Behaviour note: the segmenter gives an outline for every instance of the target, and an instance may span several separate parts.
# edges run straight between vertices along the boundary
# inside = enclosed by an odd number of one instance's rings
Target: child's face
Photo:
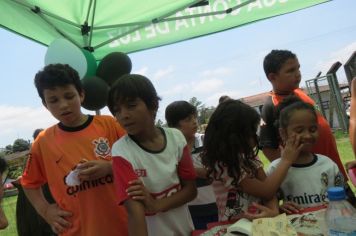
[[[126,131],[129,135],[138,135],[148,129],[146,128],[151,128],[154,124],[155,111],[150,110],[146,105],[143,100],[139,98],[135,98],[122,103],[123,104],[118,104],[117,109],[115,116],[117,120]]]
[[[302,144],[304,142],[304,149],[301,151],[310,152],[312,148],[316,142],[318,138],[318,127],[317,120],[315,116],[311,111],[307,110],[297,110],[292,113],[286,130],[281,130],[281,135],[284,141],[286,141],[290,137],[294,135],[300,136]]]
[[[294,58],[290,58],[283,64],[280,70],[276,73],[270,73],[269,78],[272,84],[274,89],[280,92],[291,92],[296,89],[299,88],[299,84],[301,80],[300,65],[298,59]]]
[[[198,125],[197,116],[192,114],[184,119],[179,121],[178,126],[177,128],[182,132],[186,139],[195,137],[195,133],[196,133],[198,129]]]
[[[82,121],[81,104],[84,99],[84,93],[79,94],[74,85],[67,85],[65,86],[58,86],[53,89],[46,89],[43,91],[44,97],[44,103],[43,103],[46,107],[56,119],[60,121],[64,125],[70,127],[75,127],[81,125]]]

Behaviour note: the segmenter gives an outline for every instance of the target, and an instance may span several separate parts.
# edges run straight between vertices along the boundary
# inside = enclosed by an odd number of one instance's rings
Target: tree
[[[199,116],[198,117],[198,121],[200,124],[204,124],[208,123],[209,119],[214,111],[215,111],[215,107],[214,106],[206,107],[205,106],[204,104],[203,107],[202,105],[198,112]]]
[[[30,148],[30,142],[23,139],[16,139],[14,142],[13,147],[12,145],[12,150],[15,154],[15,152],[19,152],[27,150]]]
[[[7,145],[5,148],[5,153],[7,154],[11,154],[13,152],[13,148],[12,145]]]
[[[200,124],[204,124],[207,123],[210,117],[214,111],[215,109],[216,108],[212,106],[210,107],[206,107],[205,104],[204,104],[195,97],[192,97],[189,101],[189,103],[196,107],[197,111],[197,117],[198,121]]]
[[[158,119],[156,123],[156,126],[159,127],[164,127],[167,125],[160,119]]]

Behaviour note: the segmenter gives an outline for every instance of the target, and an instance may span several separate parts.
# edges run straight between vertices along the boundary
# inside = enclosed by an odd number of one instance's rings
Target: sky
[[[158,93],[162,98],[157,118],[164,121],[164,109],[170,103],[177,100],[188,100],[194,96],[206,106],[216,106],[218,99],[221,95],[228,95],[236,99],[269,91],[271,87],[264,74],[262,64],[264,56],[273,49],[288,49],[297,54],[301,67],[302,79],[301,86],[305,86],[305,80],[314,78],[320,70],[323,76],[333,63],[337,61],[345,63],[356,49],[356,23],[355,16],[356,0],[335,0],[295,12],[250,24],[230,30],[191,40],[134,53],[128,54],[131,59],[133,66],[131,73],[143,74],[151,79]],[[2,74],[0,78],[0,148],[13,143],[18,137],[29,141],[35,128],[45,128],[57,122],[43,106],[35,88],[33,84],[33,78],[37,71],[43,68],[47,48],[39,44],[4,29],[0,28],[0,69]],[[337,72],[338,82],[346,82],[346,77],[343,67]],[[101,114],[109,114],[108,108],[103,108]],[[86,114],[94,114],[94,112],[83,110]]]

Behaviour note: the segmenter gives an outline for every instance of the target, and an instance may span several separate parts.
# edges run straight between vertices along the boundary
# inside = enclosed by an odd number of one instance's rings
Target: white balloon
[[[88,65],[87,60],[82,50],[72,43],[66,39],[62,38],[58,38],[51,43],[48,48],[45,57],[45,65],[58,63],[65,64],[69,65],[77,71],[81,79],[86,75],[88,69]]]

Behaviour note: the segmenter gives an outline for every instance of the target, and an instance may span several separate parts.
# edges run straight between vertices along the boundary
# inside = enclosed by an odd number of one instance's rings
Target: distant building
[[[339,124],[338,119],[336,112],[333,112],[333,116],[330,120],[329,109],[330,111],[330,90],[328,85],[322,85],[324,86],[319,86],[319,89],[322,102],[321,105],[323,108],[325,112],[326,118],[329,122],[332,120],[332,122],[331,127],[335,128],[339,128]],[[270,91],[246,97],[240,99],[244,102],[254,108],[260,113],[265,102],[270,93]],[[350,95],[349,88],[348,84],[340,84],[340,88],[344,101],[345,105],[350,99]],[[318,101],[316,96],[315,89],[313,90],[312,88],[312,94],[308,94],[317,102]],[[306,89],[307,88],[300,88],[306,93],[308,93]],[[317,105],[320,106],[320,104]]]

